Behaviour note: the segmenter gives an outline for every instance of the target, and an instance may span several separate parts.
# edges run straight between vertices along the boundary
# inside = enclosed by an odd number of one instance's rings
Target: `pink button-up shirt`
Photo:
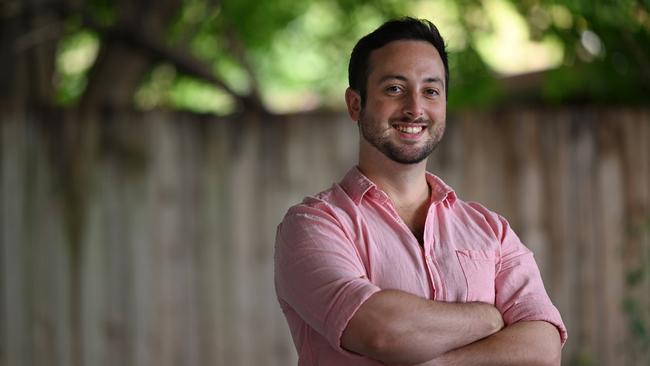
[[[476,203],[468,203],[458,199],[452,189],[434,175],[427,173],[427,180],[431,190],[430,206],[427,215],[422,246],[401,219],[387,195],[379,189],[355,167],[351,169],[342,181],[314,197],[308,197],[301,204],[291,207],[278,228],[275,252],[275,282],[278,299],[289,326],[299,357],[299,365],[380,365],[377,361],[348,352],[340,346],[341,335],[356,310],[373,294],[383,289],[396,289],[437,301],[454,302],[483,302],[493,304],[500,310],[506,325],[525,320],[542,320],[557,326],[564,344],[567,333],[558,311],[551,302],[545,290],[532,252],[523,245],[505,219]]]

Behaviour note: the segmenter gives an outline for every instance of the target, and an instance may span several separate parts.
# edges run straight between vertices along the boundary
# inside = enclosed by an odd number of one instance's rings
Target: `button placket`
[[[429,275],[429,280],[431,284],[434,296],[439,295],[437,300],[444,300],[444,287],[439,273],[437,269],[435,252],[436,244],[435,229],[434,232],[429,232],[435,227],[437,218],[434,208],[437,204],[433,204],[428,209],[424,232],[425,244],[423,247],[426,263]],[[430,242],[428,246],[426,242],[428,238]]]

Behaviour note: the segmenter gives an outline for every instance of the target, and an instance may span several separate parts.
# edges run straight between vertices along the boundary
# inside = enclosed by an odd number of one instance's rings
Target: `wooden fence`
[[[323,113],[256,119],[222,119],[177,113],[162,113],[53,111],[27,113],[4,113],[0,118],[0,364],[8,366],[35,365],[140,365],[296,365],[295,351],[274,294],[272,261],[275,227],[289,206],[337,181],[356,161],[358,130],[343,114]],[[582,107],[530,108],[456,114],[449,118],[447,135],[430,160],[430,169],[456,188],[461,198],[479,201],[505,216],[535,254],[549,292],[567,324],[570,338],[564,350],[564,365],[648,365],[647,345],[650,320],[650,143],[650,110]]]

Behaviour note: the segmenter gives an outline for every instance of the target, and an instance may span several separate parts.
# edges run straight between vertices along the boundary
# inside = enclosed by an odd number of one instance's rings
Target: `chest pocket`
[[[494,304],[495,300],[495,286],[496,264],[496,257],[495,253],[490,251],[468,250],[456,250],[456,254],[466,280],[467,290],[466,302],[481,302]]]

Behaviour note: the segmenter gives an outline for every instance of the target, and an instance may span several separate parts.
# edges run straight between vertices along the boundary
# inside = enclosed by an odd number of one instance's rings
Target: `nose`
[[[405,115],[413,119],[418,118],[423,115],[423,107],[422,102],[420,99],[420,95],[416,92],[411,92],[404,96],[403,112]]]

